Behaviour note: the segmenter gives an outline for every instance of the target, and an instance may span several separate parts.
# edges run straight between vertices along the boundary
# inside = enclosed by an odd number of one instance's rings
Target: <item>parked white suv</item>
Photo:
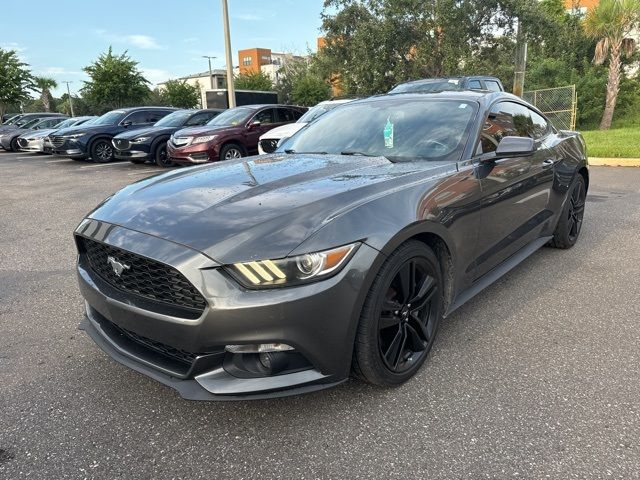
[[[259,154],[273,153],[278,146],[280,141],[290,137],[305,126],[328,111],[342,104],[352,101],[354,99],[343,99],[341,100],[334,100],[324,101],[311,108],[294,123],[286,124],[268,131],[259,138],[258,148]]]

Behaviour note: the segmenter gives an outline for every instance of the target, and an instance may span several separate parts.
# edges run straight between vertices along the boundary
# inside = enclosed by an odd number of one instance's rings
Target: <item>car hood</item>
[[[77,125],[58,130],[57,135],[61,136],[70,135],[81,132],[86,132],[87,134],[100,133],[108,131],[112,129],[116,125],[99,125],[95,126],[89,125]]]
[[[409,184],[455,171],[456,163],[416,162],[393,163],[383,157],[295,154],[272,154],[183,169],[143,180],[124,188],[91,213],[90,217],[163,238],[201,251],[220,264],[257,259],[284,257],[312,234],[338,216],[363,203]],[[360,239],[355,231],[353,241]]]
[[[203,126],[191,127],[183,128],[178,130],[174,133],[174,137],[182,137],[204,135],[208,135],[210,134],[236,130],[240,126],[211,126],[205,125]]]
[[[29,139],[42,136],[43,137],[47,136],[56,131],[58,130],[54,128],[51,129],[46,129],[32,130],[34,131],[29,130],[24,132],[21,136],[22,137],[26,139]]]
[[[181,127],[154,127],[152,126],[134,130],[128,130],[117,135],[115,138],[121,139],[125,139],[130,140],[142,136],[155,136],[165,134],[171,134],[178,130]]]
[[[292,123],[283,125],[270,130],[261,136],[259,140],[266,139],[279,139],[291,137],[294,134],[307,125],[306,121],[301,123]]]

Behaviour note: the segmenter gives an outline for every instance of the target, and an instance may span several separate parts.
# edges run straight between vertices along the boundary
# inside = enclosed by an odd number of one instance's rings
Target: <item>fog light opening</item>
[[[261,365],[264,369],[265,373],[270,375],[278,373],[282,371],[287,367],[288,363],[288,357],[286,353],[280,352],[263,352],[258,354],[258,358]]]
[[[226,345],[225,350],[231,353],[261,353],[278,352],[291,351],[295,349],[289,345],[282,343],[268,343],[266,344],[257,344],[235,345]]]

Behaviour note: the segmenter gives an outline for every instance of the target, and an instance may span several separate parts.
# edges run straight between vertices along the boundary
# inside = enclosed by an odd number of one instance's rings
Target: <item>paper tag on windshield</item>
[[[385,147],[390,149],[394,147],[394,127],[393,123],[391,123],[389,117],[383,130]]]

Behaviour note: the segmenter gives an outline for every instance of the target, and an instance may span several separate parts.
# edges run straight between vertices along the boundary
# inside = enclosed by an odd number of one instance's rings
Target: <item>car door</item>
[[[259,137],[264,133],[278,125],[276,122],[275,109],[270,107],[258,111],[248,122],[245,132],[245,146],[250,153],[255,153],[257,150]],[[254,123],[259,121],[259,125]]]
[[[481,223],[476,251],[476,261],[475,278],[480,277],[504,261],[524,246],[538,237],[543,224],[551,216],[546,209],[551,185],[544,164],[548,151],[538,141],[534,154],[504,158],[495,158],[495,151],[500,140],[506,136],[533,137],[533,130],[530,110],[524,105],[509,101],[500,101],[492,107],[481,131],[477,149],[477,167],[483,195]]]

